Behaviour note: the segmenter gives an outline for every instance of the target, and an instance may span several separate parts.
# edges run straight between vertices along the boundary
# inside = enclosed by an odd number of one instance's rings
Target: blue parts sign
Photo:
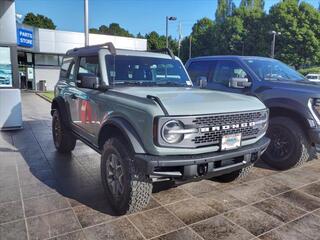
[[[17,43],[19,46],[31,48],[33,47],[33,32],[34,31],[25,29],[19,28],[17,30]]]

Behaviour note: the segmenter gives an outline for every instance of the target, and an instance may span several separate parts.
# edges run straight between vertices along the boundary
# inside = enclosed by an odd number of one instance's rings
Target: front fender
[[[271,99],[264,101],[265,104],[269,109],[274,108],[281,108],[289,110],[298,114],[302,117],[306,119],[313,119],[313,118],[307,106],[297,101],[291,99],[283,98],[274,98],[276,99]]]
[[[132,125],[126,120],[122,118],[118,117],[114,117],[109,119],[103,124],[103,125],[99,133],[99,145],[100,147],[102,143],[104,138],[105,137],[101,135],[104,134],[108,135],[108,131],[104,132],[104,130],[115,128],[119,130],[125,138],[131,145],[133,151],[137,154],[145,154],[146,152],[140,137],[137,133]]]

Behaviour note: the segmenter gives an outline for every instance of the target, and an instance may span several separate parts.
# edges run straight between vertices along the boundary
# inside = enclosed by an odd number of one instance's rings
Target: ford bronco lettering
[[[52,104],[52,128],[54,141],[57,151],[66,153],[74,150],[77,138],[101,154],[101,179],[106,192],[106,196],[115,210],[120,214],[136,211],[146,206],[150,198],[152,190],[152,181],[165,178],[182,179],[201,177],[215,177],[223,181],[244,177],[269,144],[269,139],[265,137],[268,124],[268,111],[263,103],[253,97],[193,88],[192,83],[181,61],[173,55],[170,50],[165,49],[166,53],[115,49],[111,43],[75,49],[67,52],[62,64],[60,78],[55,88],[55,97]]]

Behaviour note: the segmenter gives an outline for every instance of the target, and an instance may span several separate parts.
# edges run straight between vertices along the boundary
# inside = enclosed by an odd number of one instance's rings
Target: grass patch
[[[45,92],[42,92],[37,94],[43,97],[49,101],[52,102],[52,101],[54,97],[54,92],[53,91],[49,91]]]

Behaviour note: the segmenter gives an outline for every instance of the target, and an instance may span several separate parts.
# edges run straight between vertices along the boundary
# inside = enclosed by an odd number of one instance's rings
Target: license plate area
[[[226,135],[222,136],[221,145],[221,151],[232,150],[232,149],[236,149],[240,147],[241,147],[241,142],[242,134],[240,133],[236,133],[238,134],[234,134]]]

